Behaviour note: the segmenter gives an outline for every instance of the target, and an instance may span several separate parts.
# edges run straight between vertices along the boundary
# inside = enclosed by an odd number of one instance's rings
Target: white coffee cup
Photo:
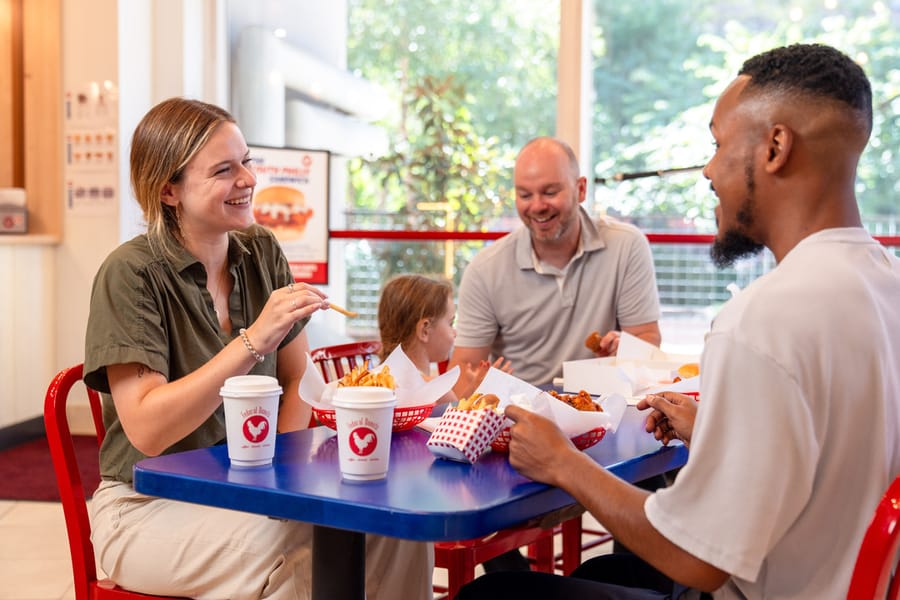
[[[262,466],[271,464],[274,455],[279,401],[282,390],[276,378],[262,375],[246,375],[227,378],[220,391],[224,406],[228,455],[234,466]]]
[[[333,402],[335,413],[340,469],[344,480],[359,481],[383,479],[388,472],[394,407],[397,401],[394,391],[383,387],[340,387],[335,390]]]

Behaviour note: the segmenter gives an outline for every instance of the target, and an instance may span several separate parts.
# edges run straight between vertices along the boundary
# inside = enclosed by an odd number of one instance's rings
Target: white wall
[[[55,333],[55,292],[56,288],[54,259],[55,249],[52,244],[24,244],[4,242],[0,247],[0,427],[17,423],[40,414],[44,392],[54,369],[53,356]]]
[[[119,213],[117,203],[113,203],[110,209],[94,214],[84,214],[64,209],[62,240],[56,251],[56,351],[53,361],[59,369],[83,361],[84,333],[89,304],[90,284],[101,261],[118,242],[118,223]],[[118,81],[117,32],[117,0],[66,0],[63,4],[63,91],[82,89],[87,82]]]

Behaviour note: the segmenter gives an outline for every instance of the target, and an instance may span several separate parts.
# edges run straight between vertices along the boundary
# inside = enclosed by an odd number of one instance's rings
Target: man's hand
[[[665,445],[677,438],[689,447],[697,408],[697,402],[693,397],[673,392],[663,392],[655,395],[649,395],[639,401],[636,406],[638,410],[653,409],[646,420],[645,427],[646,432],[654,433],[654,437]]]
[[[621,331],[612,330],[601,336],[598,331],[593,333],[585,340],[585,345],[590,349],[599,357],[615,356],[617,353],[620,341],[621,335],[624,332],[634,336],[657,347],[660,345],[661,339],[658,322],[651,322],[633,326],[623,327]]]
[[[514,422],[510,432],[509,460],[513,467],[528,478],[560,487],[566,477],[565,468],[579,462],[572,459],[571,455],[577,457],[584,456],[560,430],[549,420],[530,411],[514,405],[508,405],[504,414]]]
[[[597,333],[591,334],[586,343],[587,346],[599,357],[603,357],[612,356],[616,354],[621,336],[621,332],[617,331],[610,331],[601,336]]]

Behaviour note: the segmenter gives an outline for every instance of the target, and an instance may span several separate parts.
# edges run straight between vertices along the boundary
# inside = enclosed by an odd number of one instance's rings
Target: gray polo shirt
[[[552,271],[542,275],[535,270],[529,231],[523,226],[479,252],[463,272],[458,300],[456,345],[462,347],[490,347],[492,357],[504,356],[512,361],[514,375],[534,385],[550,384],[553,378],[561,375],[563,361],[590,358],[596,356],[584,346],[584,340],[593,330],[601,332],[658,321],[660,309],[652,256],[647,238],[634,226],[603,218],[593,220],[580,206],[582,254],[568,264],[561,287]]]
[[[145,457],[127,440],[110,396],[106,365],[137,362],[165,375],[168,381],[177,380],[205,364],[257,317],[273,291],[294,281],[288,263],[276,239],[268,230],[255,225],[242,232],[230,234],[229,267],[235,283],[229,299],[229,311],[233,326],[231,335],[220,329],[206,285],[206,273],[202,264],[184,249],[171,261],[152,252],[146,235],[140,235],[116,248],[101,266],[94,280],[85,346],[85,383],[103,394],[103,413],[107,434],[100,451],[101,476],[131,483],[133,463]],[[225,439],[224,413],[221,406],[195,431],[168,449],[165,453],[211,446]],[[274,352],[252,368],[252,374],[276,376],[276,356]],[[305,322],[297,323],[281,343],[283,347],[299,334]]]

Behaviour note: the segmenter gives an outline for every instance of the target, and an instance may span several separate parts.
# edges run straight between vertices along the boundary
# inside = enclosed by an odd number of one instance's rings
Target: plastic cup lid
[[[245,375],[231,377],[226,379],[223,386],[220,390],[220,394],[258,395],[265,394],[281,393],[282,389],[276,378],[270,376],[258,375]]]
[[[340,387],[336,389],[332,402],[334,406],[343,408],[370,407],[372,408],[386,406],[392,406],[396,404],[397,398],[393,390],[383,387],[367,386],[361,387]]]

